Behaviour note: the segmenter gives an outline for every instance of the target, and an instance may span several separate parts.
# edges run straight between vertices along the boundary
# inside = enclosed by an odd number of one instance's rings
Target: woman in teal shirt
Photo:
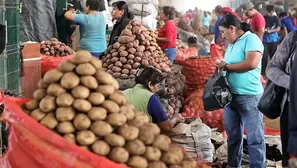
[[[228,144],[228,167],[232,167],[236,168],[241,167],[243,144],[243,136],[244,128],[246,129],[250,161],[250,168],[265,168],[266,154],[264,135],[263,116],[257,107],[260,98],[263,92],[263,88],[260,81],[261,71],[261,60],[264,49],[263,44],[256,34],[253,34],[249,24],[243,23],[235,16],[229,14],[224,16],[219,23],[219,28],[224,39],[229,41],[230,43],[225,53],[224,61],[217,63],[218,67],[226,71],[227,78],[233,95],[233,98],[231,102],[224,110],[224,124],[228,138],[227,142]]]
[[[98,12],[105,8],[104,5],[104,0],[102,4],[101,1],[95,0],[94,0],[87,0],[86,3],[86,14],[74,14],[74,9],[71,9],[64,14],[65,18],[74,22],[80,25],[80,47],[81,49],[89,51],[93,56],[98,57],[102,57],[107,46],[106,41],[106,21],[105,17],[101,14]]]
[[[205,11],[203,12],[202,21],[203,25],[209,32],[210,28],[209,30],[210,22],[210,16],[207,11]]]

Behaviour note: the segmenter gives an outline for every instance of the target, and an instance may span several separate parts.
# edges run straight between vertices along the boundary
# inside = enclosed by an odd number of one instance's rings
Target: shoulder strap
[[[286,65],[286,72],[289,74],[291,74],[293,65],[293,63],[295,56],[297,53],[297,31],[294,31],[294,35],[292,39],[292,42],[291,43],[293,44],[290,50],[290,55],[288,61]]]

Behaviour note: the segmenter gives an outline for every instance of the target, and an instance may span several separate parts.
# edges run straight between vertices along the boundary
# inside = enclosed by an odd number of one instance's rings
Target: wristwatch
[[[223,70],[226,71],[227,71],[227,67],[228,63],[227,63],[223,66]]]

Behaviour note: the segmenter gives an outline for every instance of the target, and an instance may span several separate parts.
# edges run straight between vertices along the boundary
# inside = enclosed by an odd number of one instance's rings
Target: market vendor
[[[137,111],[143,112],[149,117],[151,121],[159,126],[161,130],[169,135],[169,136],[175,134],[171,130],[176,124],[183,119],[179,115],[175,115],[170,122],[164,110],[158,97],[155,93],[159,90],[161,84],[165,79],[163,75],[157,70],[153,68],[147,68],[145,69],[140,69],[137,75],[136,80],[137,85],[130,89],[125,90],[124,93],[127,97],[129,102],[133,104]]]
[[[175,17],[175,9],[172,7],[166,6],[164,7],[163,7],[160,13],[160,19],[165,23],[161,29],[159,31],[157,40],[159,45],[164,52],[172,63],[175,60],[176,56],[176,45],[177,33],[177,29],[174,21],[173,20]]]
[[[65,18],[76,23],[80,25],[80,47],[82,50],[86,50],[90,52],[93,56],[98,57],[104,56],[103,55],[106,48],[106,21],[105,17],[101,14],[98,12],[104,9],[104,3],[101,4],[100,1],[96,0],[87,0],[86,3],[86,14],[75,14],[75,9],[71,8],[64,14]]]
[[[117,42],[118,38],[123,30],[124,30],[129,23],[134,17],[129,11],[128,6],[125,1],[117,1],[112,4],[113,9],[112,12],[112,19],[115,20],[116,20],[116,22],[114,26],[110,36],[110,40],[108,46],[111,45],[112,45]]]

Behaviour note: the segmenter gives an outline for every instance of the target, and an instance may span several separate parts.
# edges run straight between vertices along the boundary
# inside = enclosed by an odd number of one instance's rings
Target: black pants
[[[282,115],[280,119],[280,130],[281,134],[282,152],[282,165],[283,167],[288,166],[288,161],[290,158],[289,153],[287,151],[288,146],[289,132],[288,126],[289,110],[289,102],[287,102],[283,111]]]
[[[267,68],[268,60],[269,60],[268,57],[271,59],[276,51],[277,50],[278,42],[274,42],[276,43],[263,43],[264,47],[264,51],[262,59],[262,74],[265,74],[266,66]]]

